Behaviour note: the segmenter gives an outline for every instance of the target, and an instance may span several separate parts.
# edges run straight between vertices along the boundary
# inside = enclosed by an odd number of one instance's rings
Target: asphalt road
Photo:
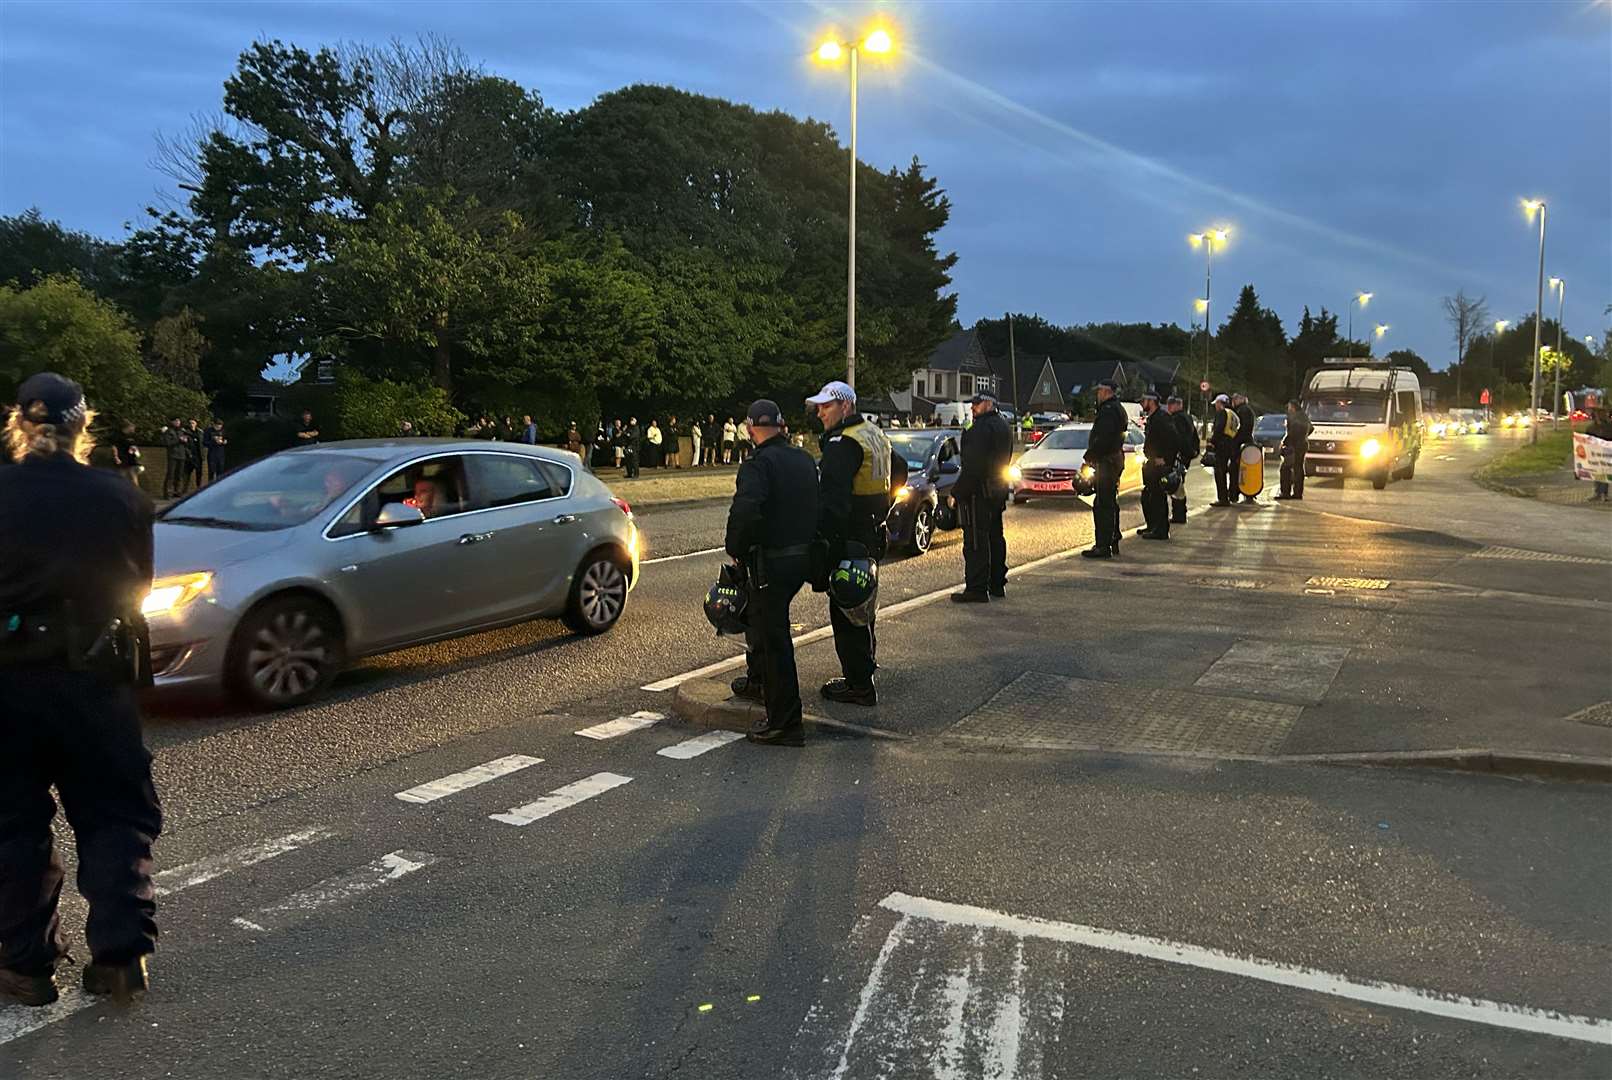
[[[1562,1076],[1612,1076],[1612,956],[1612,806],[1603,788],[1470,776],[1023,752],[967,752],[930,743],[822,737],[800,752],[723,741],[651,716],[666,704],[637,686],[732,654],[704,625],[697,603],[718,556],[695,554],[649,565],[625,623],[607,638],[579,641],[544,623],[383,658],[358,668],[323,705],[266,717],[171,708],[150,725],[171,829],[160,846],[163,939],[150,996],[128,1011],[68,996],[49,1011],[0,1008],[0,1077],[569,1077]],[[1086,514],[1033,505],[1009,513],[1009,548],[1016,563],[1090,542]],[[645,513],[652,558],[700,552],[718,542],[722,511],[715,504]],[[1456,484],[1499,439],[1435,452],[1411,482],[1389,488],[1395,514]],[[927,555],[888,568],[886,602],[956,584],[961,572],[953,536]],[[1312,485],[1306,509],[1358,511],[1357,486]],[[803,629],[823,621],[816,602],[799,605]],[[1011,594],[1034,617],[1033,584]]]

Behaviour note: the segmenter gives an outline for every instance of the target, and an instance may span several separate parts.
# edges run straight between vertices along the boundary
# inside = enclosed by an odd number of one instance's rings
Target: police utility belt
[[[804,557],[808,559],[808,581],[812,580],[812,574],[817,570],[819,562],[827,564],[827,545],[819,540],[810,543],[772,548],[755,547],[750,550],[747,562],[751,583],[755,589],[766,589],[769,584],[768,565],[775,560]],[[826,581],[826,572],[822,575]]]
[[[106,678],[135,685],[150,685],[149,641],[143,619],[138,616],[111,619],[104,622],[85,621],[66,614],[0,613],[0,668],[59,667],[96,673]]]

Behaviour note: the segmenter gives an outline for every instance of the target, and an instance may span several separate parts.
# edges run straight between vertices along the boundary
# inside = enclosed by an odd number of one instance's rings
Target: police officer
[[[857,412],[855,390],[843,381],[831,381],[808,400],[824,430],[821,439],[819,513],[819,538],[827,544],[827,563],[830,568],[850,553],[859,555],[858,548],[875,561],[884,555],[885,523],[890,506],[891,450],[886,435]],[[824,697],[835,702],[876,706],[876,635],[872,617],[864,627],[854,624],[831,601],[830,616],[842,677],[829,681],[820,689]]]
[[[1110,558],[1118,555],[1120,538],[1118,487],[1124,464],[1124,447],[1128,422],[1127,414],[1117,398],[1118,383],[1106,379],[1098,382],[1095,393],[1098,403],[1084,458],[1094,469],[1094,496],[1092,505],[1095,541],[1093,547],[1080,553],[1086,558]]]
[[[1182,397],[1171,395],[1165,405],[1177,427],[1178,459],[1184,471],[1188,469],[1201,452],[1201,443],[1196,424],[1190,414],[1185,411]],[[1185,478],[1175,494],[1171,496],[1171,523],[1184,524],[1188,520]]]
[[[1230,401],[1239,421],[1233,465],[1233,478],[1231,498],[1234,503],[1240,486],[1241,468],[1241,454],[1244,449],[1253,444],[1256,416],[1245,394],[1235,393]],[[1256,497],[1244,494],[1242,497],[1245,502],[1256,502]]]
[[[1009,492],[1005,475],[1012,456],[1012,433],[1005,419],[996,411],[997,401],[993,394],[981,393],[970,399],[973,422],[961,435],[961,471],[952,492],[964,534],[965,589],[951,595],[954,603],[981,603],[1004,597],[1007,572],[1003,516]]]
[[[1141,405],[1145,416],[1144,429],[1141,505],[1146,525],[1136,533],[1143,538],[1153,540],[1168,540],[1170,517],[1164,482],[1165,475],[1176,466],[1181,450],[1177,423],[1171,415],[1163,410],[1157,393],[1149,391],[1142,395]]]
[[[1240,448],[1237,437],[1240,421],[1230,408],[1230,398],[1223,393],[1214,397],[1210,436],[1210,446],[1215,456],[1213,472],[1216,486],[1217,500],[1210,505],[1218,507],[1232,506],[1237,491],[1236,479],[1238,466],[1237,456]]]
[[[146,987],[146,959],[157,939],[150,847],[160,831],[161,817],[134,695],[141,676],[140,606],[152,583],[153,507],[147,496],[111,473],[87,468],[89,412],[78,384],[46,372],[24,380],[4,434],[18,465],[0,472],[0,721],[0,959],[0,998],[40,1006],[58,999],[52,973],[66,952],[56,911],[64,870],[52,847],[53,784],[77,840],[78,884],[90,906],[86,934],[91,960],[82,973],[86,991],[125,999]]]
[[[751,404],[745,419],[756,450],[740,466],[727,523],[724,550],[747,567],[749,581],[747,674],[734,683],[735,694],[766,702],[766,718],[748,734],[752,741],[789,746],[803,746],[801,698],[791,635],[790,604],[809,577],[811,546],[818,529],[818,478],[815,464],[808,453],[789,444],[777,404],[764,398]]]
[[[1283,500],[1290,499],[1303,500],[1305,458],[1307,454],[1309,436],[1313,428],[1298,400],[1290,400],[1287,405],[1286,429],[1280,447],[1280,490],[1276,498]]]

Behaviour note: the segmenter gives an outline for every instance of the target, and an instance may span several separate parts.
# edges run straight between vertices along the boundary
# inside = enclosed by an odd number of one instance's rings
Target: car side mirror
[[[418,507],[402,502],[395,502],[384,505],[376,516],[371,526],[372,530],[380,530],[407,527],[422,524],[426,518]]]
[[[939,473],[945,475],[955,475],[960,473],[960,464],[953,460],[947,460],[939,463]]]

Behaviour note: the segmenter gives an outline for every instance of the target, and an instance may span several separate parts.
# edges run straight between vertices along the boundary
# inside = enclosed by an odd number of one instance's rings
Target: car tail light
[[[618,497],[612,497],[611,501],[629,518],[633,517],[633,513],[629,504],[626,500]]]

